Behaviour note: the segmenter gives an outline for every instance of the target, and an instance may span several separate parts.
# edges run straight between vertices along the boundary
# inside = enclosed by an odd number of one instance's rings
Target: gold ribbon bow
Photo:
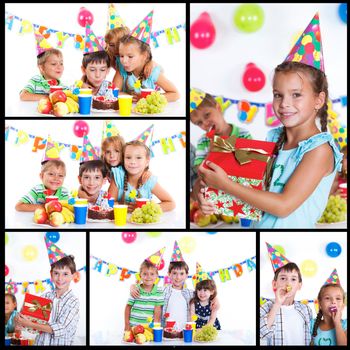
[[[31,303],[26,303],[26,306],[31,305],[28,309],[29,312],[36,312],[37,310],[41,310],[42,314],[43,314],[44,318],[48,318],[48,316],[47,312],[52,310],[52,304],[50,303],[43,306],[41,305],[39,301],[34,299],[34,300],[31,301]]]

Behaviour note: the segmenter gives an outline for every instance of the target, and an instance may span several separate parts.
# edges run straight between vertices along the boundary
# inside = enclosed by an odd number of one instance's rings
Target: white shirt
[[[299,312],[295,309],[294,305],[287,305],[289,306],[282,305],[281,307],[283,322],[284,327],[283,332],[284,345],[305,345],[304,332],[304,321]]]
[[[181,290],[179,290],[172,288],[171,295],[169,299],[167,310],[167,313],[169,313],[169,320],[175,320],[176,322],[175,326],[173,327],[177,330],[181,330],[184,328],[187,321],[187,304],[186,300],[183,296]]]

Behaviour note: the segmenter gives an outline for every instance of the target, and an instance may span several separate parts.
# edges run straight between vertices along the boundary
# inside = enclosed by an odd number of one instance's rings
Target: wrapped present
[[[245,186],[260,190],[264,189],[265,175],[271,171],[273,153],[275,146],[275,142],[269,142],[246,139],[233,136],[220,138],[222,137],[215,135],[211,141],[210,151],[206,159],[218,165],[225,170],[231,180]],[[262,211],[229,194],[217,189],[207,187],[204,194],[205,198],[216,204],[216,213],[228,216],[238,216],[257,221],[261,219]],[[205,163],[203,167],[207,167]]]
[[[44,324],[47,323],[50,317],[52,306],[52,300],[34,295],[26,293],[24,298],[24,302],[21,310],[21,314],[28,316],[33,322],[40,323]]]

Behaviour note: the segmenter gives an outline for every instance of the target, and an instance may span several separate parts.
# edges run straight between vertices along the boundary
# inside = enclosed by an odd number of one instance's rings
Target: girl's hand
[[[134,284],[132,284],[130,288],[130,292],[131,296],[135,299],[138,299],[140,297],[140,293],[138,287]]]
[[[131,93],[132,97],[132,102],[135,103],[141,98],[141,94],[138,94],[134,92]]]
[[[31,322],[32,321],[29,321],[27,317],[21,314],[18,314],[15,318],[15,322],[16,326],[18,326],[25,327],[30,326]]]
[[[208,187],[212,187],[218,189],[223,189],[225,183],[229,180],[226,172],[219,166],[210,161],[205,161],[206,165],[209,167],[208,169],[204,168],[203,163],[198,167],[198,173],[200,177]]]
[[[146,63],[144,67],[144,74],[146,78],[149,78],[150,74],[151,76],[152,71],[157,65],[154,61],[150,61]]]
[[[198,195],[198,199],[200,210],[206,215],[210,215],[214,214],[215,210],[215,205],[211,202],[205,200],[203,193],[204,189],[201,189],[201,191]]]
[[[145,184],[149,179],[152,175],[152,173],[148,170],[146,171],[144,171],[141,177],[142,184]]]
[[[129,213],[135,210],[136,206],[136,202],[129,202],[127,203],[128,207],[128,211]]]
[[[339,325],[341,324],[342,312],[344,308],[344,304],[341,308],[342,309],[338,309],[337,312],[332,312],[331,315],[332,319],[334,323],[334,325]]]

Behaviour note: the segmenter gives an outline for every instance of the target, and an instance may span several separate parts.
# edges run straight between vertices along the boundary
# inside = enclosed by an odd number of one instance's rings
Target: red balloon
[[[84,7],[81,7],[79,12],[78,15],[77,19],[80,26],[85,27],[87,24],[92,25],[94,18],[92,13]]]
[[[5,276],[7,276],[9,272],[9,269],[7,265],[5,265]]]
[[[74,124],[73,129],[74,134],[78,137],[83,137],[83,136],[88,134],[89,132],[89,126],[85,121],[81,120],[77,120]]]
[[[244,85],[246,89],[252,92],[255,92],[260,90],[264,87],[266,79],[264,73],[257,67],[252,63],[248,63],[250,64],[247,64],[245,72],[244,72],[242,80]]]
[[[129,244],[134,242],[136,240],[137,236],[137,232],[122,232],[122,239],[124,242]]]
[[[158,270],[162,270],[164,268],[165,264],[165,262],[163,258],[162,258],[158,268]]]
[[[197,20],[193,22],[190,28],[190,40],[193,46],[199,49],[204,49],[212,45],[215,40],[216,32],[214,25],[208,13],[204,11],[198,18]]]

